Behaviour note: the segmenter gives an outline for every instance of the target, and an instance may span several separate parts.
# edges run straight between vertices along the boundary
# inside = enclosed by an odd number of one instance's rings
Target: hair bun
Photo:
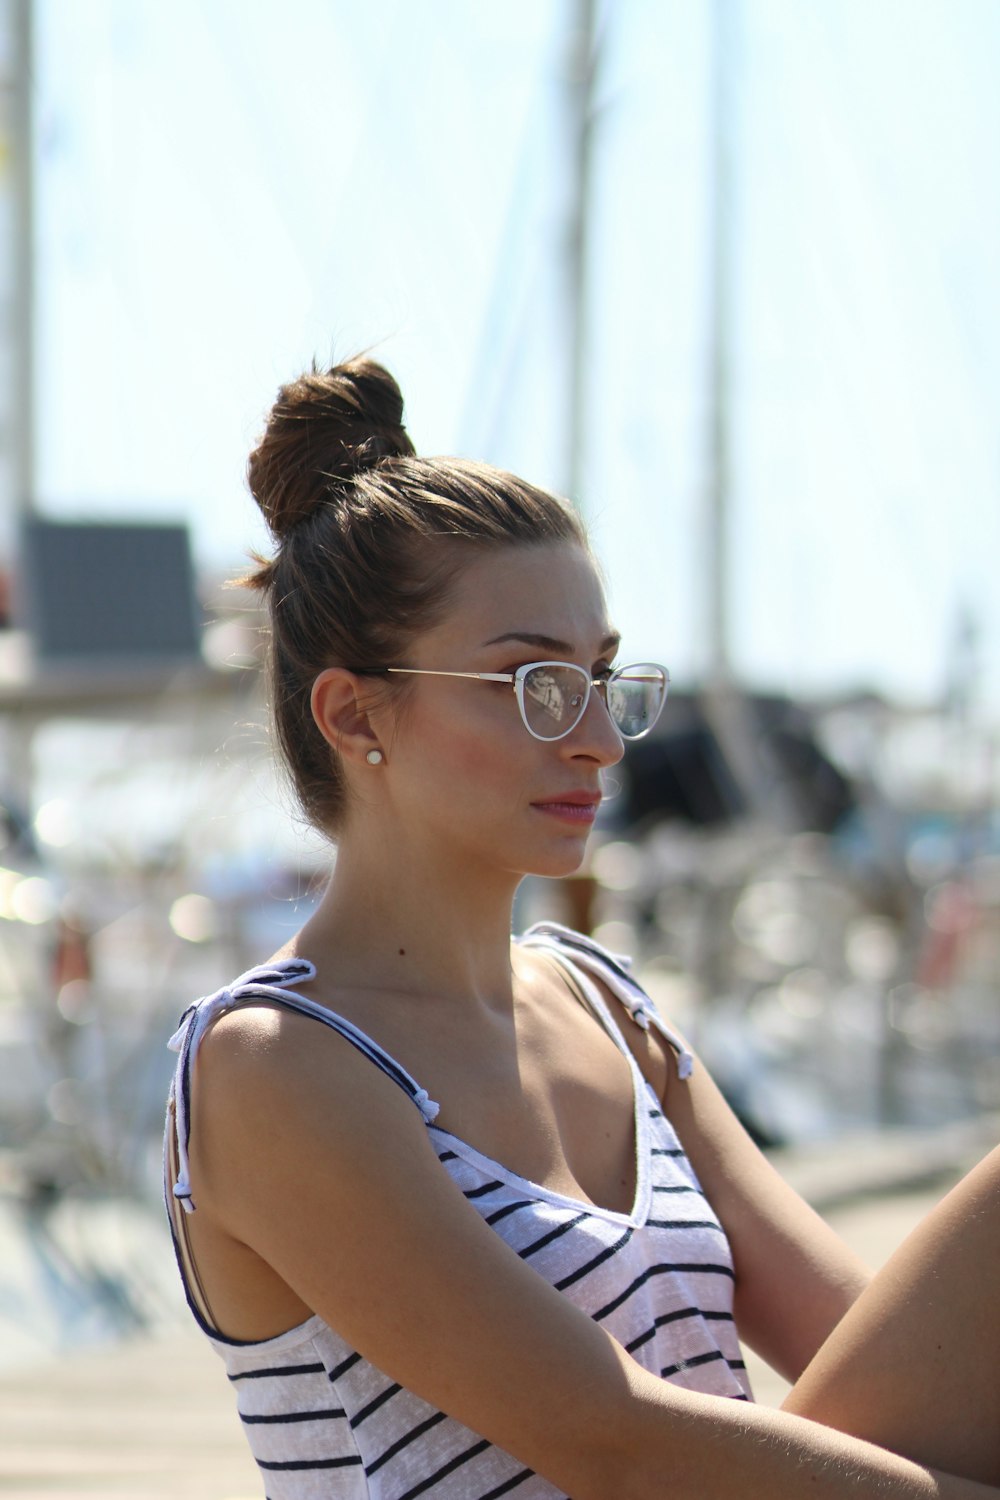
[[[415,451],[403,424],[403,399],[396,381],[382,365],[362,356],[321,373],[316,368],[281,388],[270,412],[263,435],[248,461],[247,476],[251,492],[275,537],[280,540],[297,524],[307,518],[330,493],[331,483],[347,484],[361,471],[386,458],[414,455]]]

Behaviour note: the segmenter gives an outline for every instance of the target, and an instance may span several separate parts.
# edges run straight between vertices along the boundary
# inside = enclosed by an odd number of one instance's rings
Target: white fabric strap
[[[543,922],[534,925],[523,934],[521,941],[524,946],[547,946],[588,970],[607,985],[627,1010],[632,1020],[642,1029],[648,1031],[651,1026],[662,1036],[675,1054],[678,1078],[684,1080],[690,1077],[693,1069],[693,1056],[681,1039],[663,1019],[651,999],[631,975],[632,960],[628,956],[613,954],[588,938],[555,922]]]

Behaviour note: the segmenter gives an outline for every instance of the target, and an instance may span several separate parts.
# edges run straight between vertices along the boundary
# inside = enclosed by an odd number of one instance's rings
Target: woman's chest
[[[511,1174],[560,1195],[618,1213],[631,1213],[636,1194],[636,1073],[629,1060],[593,1016],[581,1011],[555,1017],[526,1008],[507,1024],[430,1029],[417,1041],[410,1035],[408,1068],[440,1107],[435,1124]]]

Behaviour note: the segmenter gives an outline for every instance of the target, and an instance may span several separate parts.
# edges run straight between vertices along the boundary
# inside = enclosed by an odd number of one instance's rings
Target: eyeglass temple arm
[[[393,673],[405,675],[431,675],[478,680],[484,680],[507,683],[515,683],[515,674],[505,673],[463,672],[447,671],[432,669],[409,669],[388,667],[382,670],[388,673]]]
[[[402,675],[433,675],[474,680],[485,680],[512,684],[517,682],[516,674],[506,673],[466,672],[447,671],[436,669],[419,669],[387,667],[377,671]],[[670,682],[670,676],[666,669],[661,669],[657,675],[635,675],[628,680],[646,682],[660,682],[666,689]],[[590,678],[591,685],[598,688],[606,685],[613,678],[622,676],[633,669],[626,667],[610,673],[608,677]]]
[[[388,667],[377,670],[387,673],[406,675],[434,675],[447,677],[512,683],[516,682],[516,675],[508,673],[466,672],[447,671],[436,669],[417,669]],[[662,682],[669,683],[669,674],[664,670],[656,676],[641,674],[630,676],[628,680],[644,682]],[[598,687],[605,685],[612,678],[622,676],[635,670],[627,667],[612,672],[606,677],[590,678],[592,685]],[[551,665],[564,665],[559,662]]]

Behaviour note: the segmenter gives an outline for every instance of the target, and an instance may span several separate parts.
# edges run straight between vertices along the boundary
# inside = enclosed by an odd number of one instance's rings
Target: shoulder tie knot
[[[419,1109],[424,1119],[425,1123],[430,1124],[436,1119],[440,1107],[438,1103],[430,1099],[426,1089],[420,1087],[413,1096],[413,1101]]]
[[[168,1048],[179,1054],[169,1095],[168,1108],[172,1105],[175,1113],[175,1131],[177,1146],[177,1177],[172,1191],[187,1213],[196,1209],[191,1193],[188,1149],[190,1134],[190,1072],[192,1062],[205,1031],[214,1019],[234,1004],[236,998],[233,989],[223,988],[188,1008],[182,1015],[180,1025],[168,1041]]]

